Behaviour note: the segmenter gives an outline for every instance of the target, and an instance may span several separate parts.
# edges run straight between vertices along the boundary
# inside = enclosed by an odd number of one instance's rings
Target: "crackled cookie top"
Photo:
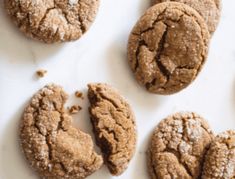
[[[27,35],[35,39],[49,43],[59,42],[66,41],[70,41],[78,39],[88,30],[91,24],[94,20],[99,6],[99,0],[5,0],[5,6],[10,16],[19,28]]]
[[[150,175],[152,179],[164,179],[168,178],[183,179],[196,179],[200,176],[204,158],[204,156],[213,138],[213,134],[205,120],[195,113],[188,112],[186,113],[177,113],[164,119],[156,128],[152,137],[148,152],[148,167]]]
[[[109,86],[105,84],[89,84],[88,96],[91,104],[90,108],[90,112],[91,120],[97,142],[101,149],[104,157],[105,162],[108,167],[110,171],[113,175],[119,175],[123,173],[132,157],[135,150],[136,142],[136,127],[135,122],[134,115],[129,105],[119,94],[116,90]]]
[[[201,69],[206,59],[208,51],[209,35],[206,24],[200,15],[193,9],[188,6],[181,3],[171,2],[166,2],[154,6],[147,11],[136,24],[129,37],[128,54],[129,63],[133,71],[138,82],[147,88],[147,90],[153,93],[162,94],[170,94],[178,92],[189,85],[196,77]]]
[[[34,95],[24,112],[22,122],[21,120],[20,135],[21,143],[23,151],[28,161],[33,169],[38,172],[41,177],[47,179],[80,179],[84,178],[100,168],[103,162],[102,157],[96,154],[93,148],[93,143],[91,137],[78,129],[74,128],[71,123],[72,119],[68,114],[64,112],[64,104],[67,98],[67,96],[61,87],[54,85],[47,85]]]
[[[221,10],[221,0],[152,0],[152,4],[153,4],[172,1],[177,2],[183,3],[188,5],[196,10],[203,18],[205,20],[208,27],[208,29],[211,34],[215,31],[217,26],[219,22]]]
[[[210,147],[207,153],[205,161],[202,179],[234,179],[235,177],[235,131],[227,131],[217,136],[213,142],[212,142]]]

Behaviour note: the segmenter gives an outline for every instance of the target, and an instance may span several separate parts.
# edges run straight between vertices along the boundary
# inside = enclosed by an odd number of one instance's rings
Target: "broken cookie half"
[[[24,154],[31,166],[42,178],[49,179],[81,179],[86,177],[100,168],[103,163],[102,157],[95,152],[92,138],[87,134],[72,126],[72,119],[70,115],[65,112],[64,105],[67,99],[67,95],[60,86],[52,84],[53,85],[47,85],[34,95],[24,112],[20,128],[20,140]]]
[[[102,84],[99,83],[95,84],[88,84],[88,95],[90,103],[90,107],[89,110],[92,124],[98,146],[100,147],[104,157],[104,160],[108,168],[112,175],[121,175],[127,168],[130,161],[133,156],[135,150],[136,144],[136,129],[135,118],[131,108],[124,98],[120,96],[118,92],[107,84]]]

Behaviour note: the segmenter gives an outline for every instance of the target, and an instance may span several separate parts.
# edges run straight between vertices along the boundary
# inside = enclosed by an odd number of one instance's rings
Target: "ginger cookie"
[[[185,88],[194,81],[201,69],[207,57],[209,41],[209,34],[207,26],[201,16],[192,8],[182,3],[170,2],[166,2],[155,5],[151,8],[142,16],[133,29],[129,37],[128,50],[128,58],[130,66],[138,82],[146,88],[149,92],[153,93],[166,95],[178,92]]]
[[[136,145],[136,126],[135,122],[134,115],[129,105],[119,94],[116,90],[109,86],[105,84],[88,84],[88,95],[90,103],[90,112],[91,120],[97,143],[98,146],[100,147],[104,157],[105,162],[112,175],[120,175],[126,170],[131,159],[134,153]]]
[[[103,160],[101,156],[97,155],[93,148],[93,143],[91,137],[87,134],[72,126],[72,119],[70,115],[65,112],[64,104],[67,99],[67,95],[60,86],[54,85],[47,85],[34,95],[24,112],[20,128],[20,140],[22,148],[27,160],[31,166],[42,178],[49,179],[81,179],[86,177],[100,168],[103,163]]]
[[[11,18],[23,33],[32,38],[48,43],[71,41],[79,39],[89,28],[94,20],[98,10],[99,4],[99,0],[4,0],[6,9]]]
[[[209,32],[212,34],[216,29],[219,22],[221,11],[221,0],[152,0],[152,3],[153,5],[159,3],[172,1],[177,2],[183,3],[193,8],[202,16],[206,23],[208,27]]]
[[[201,174],[201,172],[205,154],[208,149],[210,144],[213,139],[213,134],[209,127],[207,123],[203,118],[196,114],[191,112],[184,113],[177,113],[173,115],[168,117],[159,123],[159,124],[156,128],[152,137],[148,152],[148,167],[150,175],[152,179],[164,179],[168,178],[181,179],[197,179]]]
[[[213,142],[211,144],[206,156],[202,178],[203,179],[231,179],[235,178],[235,131],[227,131],[217,136]]]

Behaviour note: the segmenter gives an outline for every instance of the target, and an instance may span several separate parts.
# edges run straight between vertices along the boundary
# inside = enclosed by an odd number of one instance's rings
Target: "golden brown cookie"
[[[99,0],[4,0],[6,9],[11,18],[23,33],[32,38],[48,43],[71,41],[79,39],[89,28],[94,20],[98,10],[99,4]]]
[[[167,2],[158,4],[149,9],[140,19],[135,26],[130,34],[128,46],[128,57],[131,68],[138,82],[144,86],[150,92],[158,94],[172,94],[180,91],[189,85],[196,78],[202,67],[207,57],[209,40],[209,34],[207,26],[202,18],[195,10],[184,4],[173,2]]]
[[[234,179],[235,177],[235,131],[227,131],[217,136],[213,142],[211,144],[206,156],[203,173],[202,179]]]
[[[91,174],[100,168],[103,163],[103,160],[101,156],[97,155],[93,148],[93,143],[90,136],[72,126],[72,118],[64,111],[64,104],[67,99],[67,95],[62,88],[56,85],[47,85],[34,95],[24,112],[20,128],[20,139],[23,151],[32,168],[44,179],[81,179]]]
[[[188,5],[196,10],[204,19],[208,27],[209,32],[212,34],[216,29],[219,22],[221,11],[221,0],[152,0],[152,3],[153,5],[159,3],[172,1],[177,2],[183,3]]]
[[[101,150],[103,154],[105,162],[109,169],[112,175],[119,175],[123,173],[126,169],[134,153],[136,145],[136,126],[135,122],[134,115],[129,105],[119,94],[116,90],[109,86],[105,84],[88,84],[88,95],[90,102],[90,112],[91,120],[97,143]]]
[[[213,138],[213,134],[210,128],[205,120],[197,114],[189,112],[184,113],[177,113],[173,115],[168,117],[159,123],[159,124],[156,128],[152,137],[148,152],[148,167],[150,175],[152,179],[192,179],[196,179],[200,176],[205,154],[208,149],[209,145]]]

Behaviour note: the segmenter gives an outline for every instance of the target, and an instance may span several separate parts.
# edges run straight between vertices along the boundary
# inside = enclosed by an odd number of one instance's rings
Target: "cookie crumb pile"
[[[191,84],[195,80],[202,68],[207,58],[210,38],[218,23],[220,14],[220,1],[209,0],[185,1],[185,3],[176,0],[176,2],[166,1],[168,2],[162,1],[148,9],[135,25],[129,37],[128,48],[128,61],[137,81],[150,92],[155,94],[168,95],[176,93],[182,90]],[[198,13],[197,9],[201,10],[204,12],[204,18]],[[206,9],[207,9],[206,13],[202,10]]]
[[[78,105],[74,105],[70,107],[69,108],[69,113],[71,114],[75,114],[82,110],[82,107]]]
[[[207,179],[231,179],[235,177],[235,131],[230,130],[220,134],[215,137],[214,134],[205,120],[197,114],[192,112],[180,112],[172,115],[161,121],[155,129],[151,139],[147,154],[148,162],[147,164],[150,177],[153,179],[178,178],[194,179],[198,178]]]

